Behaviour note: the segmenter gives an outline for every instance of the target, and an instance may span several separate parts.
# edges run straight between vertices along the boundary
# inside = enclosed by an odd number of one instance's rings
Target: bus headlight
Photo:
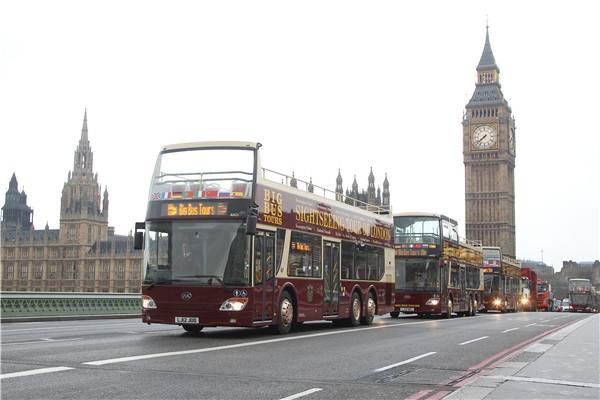
[[[440,299],[436,298],[430,298],[426,303],[426,305],[431,305],[435,306],[439,304]]]
[[[494,305],[498,306],[502,303],[500,299],[495,299],[493,302]]]
[[[527,304],[529,301],[529,299],[527,298],[522,298],[521,301],[523,304]]]
[[[156,309],[157,307],[156,303],[154,301],[150,296],[144,295],[142,297],[142,308],[145,309]]]
[[[227,300],[220,306],[220,311],[240,311],[244,309],[249,299],[245,298],[231,298]]]

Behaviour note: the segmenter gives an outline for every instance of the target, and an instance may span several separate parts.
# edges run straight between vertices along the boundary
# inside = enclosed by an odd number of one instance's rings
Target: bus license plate
[[[199,318],[197,317],[175,317],[175,323],[190,324],[198,324],[199,322]]]
[[[404,307],[400,308],[400,311],[414,311],[414,308],[412,307]]]

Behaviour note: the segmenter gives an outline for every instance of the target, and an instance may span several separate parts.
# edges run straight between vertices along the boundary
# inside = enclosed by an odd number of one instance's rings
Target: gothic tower
[[[2,208],[2,225],[8,229],[12,229],[18,226],[24,229],[30,229],[33,223],[33,211],[27,204],[27,196],[24,191],[19,192],[18,187],[18,183],[14,172],[9,183],[9,188],[5,196],[5,204]]]
[[[476,69],[477,75],[475,91],[467,105],[463,119],[463,157],[465,168],[465,185],[466,235],[468,239],[481,241],[483,245],[501,247],[504,255],[516,258],[515,223],[515,190],[514,179],[515,157],[515,123],[511,109],[504,97],[499,80],[500,70],[495,61],[489,38],[489,30],[486,25],[486,35],[484,49],[479,63]]]
[[[93,174],[93,155],[88,138],[87,117],[87,109],[84,118],[80,141],[74,155],[74,162],[73,173],[69,172],[68,180],[65,184],[62,192],[60,218],[60,230],[61,240],[65,243],[84,244],[90,246],[97,241],[106,241],[108,237],[108,193],[105,188],[103,201],[101,203],[101,189],[97,179],[97,174]]]

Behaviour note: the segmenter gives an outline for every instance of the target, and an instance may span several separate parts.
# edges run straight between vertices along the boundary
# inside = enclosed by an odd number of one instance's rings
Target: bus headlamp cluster
[[[525,304],[529,303],[529,299],[527,298],[522,298],[521,301],[524,305]]]
[[[439,304],[440,300],[439,298],[430,298],[426,303],[426,305],[431,305],[435,306]]]
[[[147,309],[156,309],[157,307],[156,303],[155,302],[150,296],[144,295],[142,297],[142,308]]]
[[[243,310],[248,302],[248,298],[231,298],[227,300],[220,306],[220,311],[239,311]]]
[[[495,299],[493,303],[494,303],[494,305],[498,306],[503,302],[499,299]]]

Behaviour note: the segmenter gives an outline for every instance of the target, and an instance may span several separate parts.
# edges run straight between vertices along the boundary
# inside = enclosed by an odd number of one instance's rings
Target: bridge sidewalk
[[[521,398],[538,399],[600,399],[600,315],[593,314],[546,337],[542,340],[526,348],[517,355],[445,397],[443,399],[517,399]]]

